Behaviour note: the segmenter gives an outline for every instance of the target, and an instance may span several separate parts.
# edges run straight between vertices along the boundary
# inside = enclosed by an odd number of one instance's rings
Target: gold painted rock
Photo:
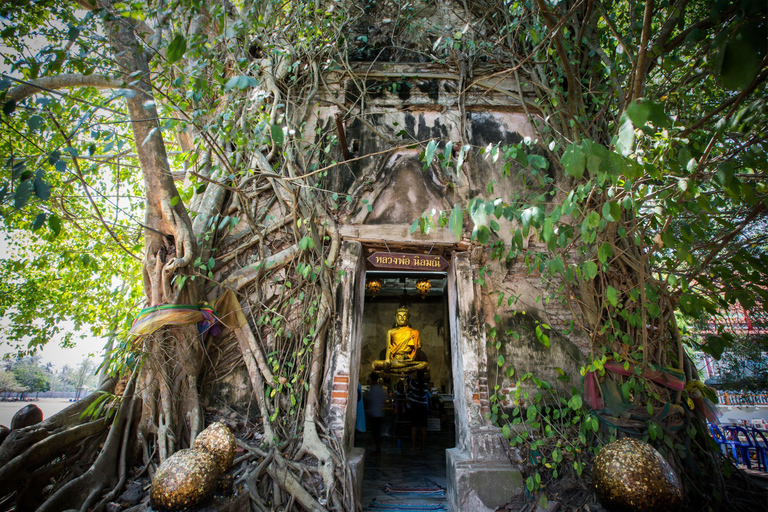
[[[600,450],[594,464],[593,479],[597,496],[601,504],[612,512],[671,512],[679,510],[682,500],[682,488],[678,476],[662,455],[647,443],[632,438],[623,438],[607,445]]]
[[[236,450],[236,444],[235,437],[227,426],[219,422],[215,422],[210,425],[200,433],[193,444],[193,448],[197,448],[205,450],[213,455],[219,468],[220,473],[223,474],[228,471],[234,461]]]
[[[174,511],[195,506],[199,504],[212,494],[216,487],[220,474],[219,467],[213,455],[206,450],[193,448],[180,450],[163,462],[158,469],[152,481],[150,493],[150,502],[153,509],[163,511]]]

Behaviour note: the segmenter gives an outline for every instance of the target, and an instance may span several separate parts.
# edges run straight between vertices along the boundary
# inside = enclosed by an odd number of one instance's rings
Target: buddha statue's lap
[[[409,326],[410,315],[406,307],[402,307],[397,310],[395,318],[395,327],[387,332],[387,347],[385,360],[374,360],[372,366],[375,371],[394,374],[401,374],[419,370],[429,370],[428,362],[415,359],[421,347],[419,332]]]

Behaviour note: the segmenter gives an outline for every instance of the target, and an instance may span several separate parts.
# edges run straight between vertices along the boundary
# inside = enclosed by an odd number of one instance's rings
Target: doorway
[[[510,462],[500,430],[487,424],[482,401],[487,399],[487,354],[482,303],[474,281],[476,273],[466,248],[454,245],[448,240],[430,239],[426,251],[434,244],[442,244],[441,254],[450,255],[441,302],[443,310],[445,339],[450,339],[450,363],[452,368],[451,387],[445,389],[452,392],[455,422],[453,439],[446,433],[446,448],[440,448],[436,457],[425,460],[442,465],[435,474],[437,482],[447,488],[447,506],[442,509],[489,511],[495,510],[508,497],[510,486],[522,486],[520,471]],[[362,505],[369,507],[370,492],[379,486],[364,482],[364,475],[377,475],[369,457],[364,447],[356,446],[355,425],[357,414],[357,385],[360,380],[364,311],[369,305],[366,301],[366,273],[371,270],[366,263],[370,248],[362,245],[373,244],[373,235],[367,236],[362,227],[352,233],[357,239],[342,242],[338,269],[340,276],[336,291],[338,302],[330,340],[332,349],[328,351],[323,388],[322,411],[330,431],[341,445],[356,484],[355,492]],[[412,242],[408,246],[404,243],[397,249],[417,252],[426,246]],[[419,467],[399,458],[399,467]],[[406,227],[395,240],[408,240]],[[414,328],[421,327],[418,317],[414,316]],[[360,436],[357,440],[363,445],[367,439]],[[391,248],[398,242],[388,240]]]
[[[368,270],[362,277],[366,284],[360,339],[359,380],[363,393],[365,408],[365,432],[356,431],[354,446],[365,450],[365,465],[363,474],[361,502],[364,507],[374,507],[378,503],[406,502],[448,507],[445,495],[446,482],[446,450],[456,446],[456,433],[453,395],[454,385],[451,350],[451,324],[448,320],[448,281],[446,272],[385,271]],[[394,327],[396,312],[403,307],[408,307],[410,327],[418,331],[421,346],[413,360],[428,363],[429,368],[425,375],[429,390],[426,428],[413,428],[410,410],[407,406],[408,370],[400,373],[373,370],[373,363],[386,358],[387,331]],[[372,416],[378,408],[376,394],[371,388],[380,385],[385,389],[384,417]]]

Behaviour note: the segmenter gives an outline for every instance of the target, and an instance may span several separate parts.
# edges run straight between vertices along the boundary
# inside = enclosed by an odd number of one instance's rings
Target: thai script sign
[[[368,257],[368,261],[376,268],[385,269],[419,270],[428,271],[441,271],[448,267],[448,261],[441,256],[437,255],[430,255],[399,253],[378,252]]]

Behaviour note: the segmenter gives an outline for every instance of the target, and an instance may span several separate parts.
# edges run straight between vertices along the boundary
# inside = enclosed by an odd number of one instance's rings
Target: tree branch
[[[239,290],[256,278],[261,270],[266,271],[272,271],[292,261],[301,251],[297,243],[283,250],[256,263],[252,264],[232,273],[221,285],[225,288],[230,288],[235,290]]]
[[[693,280],[705,269],[707,269],[710,263],[720,252],[724,248],[752,222],[756,218],[765,210],[765,203],[762,201],[756,204],[748,216],[737,226],[731,231],[720,239],[720,242],[711,250],[709,254],[699,266],[697,271],[689,274],[689,279]]]
[[[92,87],[100,89],[105,89],[120,88],[125,86],[123,82],[105,75],[61,74],[63,75],[50,76],[22,82],[22,84],[10,90],[6,95],[5,100],[18,102],[30,96],[43,92],[51,92],[58,89],[74,87]]]
[[[623,38],[619,34],[613,22],[604,9],[601,2],[596,0],[592,1],[599,9],[602,17],[611,32],[623,49],[625,54],[629,60],[631,65],[634,67],[635,63],[633,53],[630,45],[626,44]]]
[[[627,100],[627,105],[635,99],[640,98],[643,94],[645,86],[647,62],[647,52],[650,39],[651,28],[654,10],[654,0],[646,0],[643,25],[639,50],[630,94]]]
[[[568,94],[569,102],[576,108],[576,116],[569,112],[575,121],[576,117],[584,113],[583,100],[581,91],[582,87],[580,82],[575,75],[574,70],[570,63],[570,58],[563,47],[561,34],[557,29],[558,21],[548,8],[544,0],[537,0],[537,4],[542,15],[542,19],[554,33],[552,39],[559,57],[568,81]],[[576,4],[581,5],[582,1]]]
[[[673,30],[678,24],[679,20],[685,16],[687,5],[688,7],[689,0],[676,0],[673,5],[669,5],[669,15],[664,22],[662,27],[656,34],[654,42],[654,46],[658,45],[661,46],[665,44],[669,38]],[[652,55],[659,55],[655,52],[652,52]]]

